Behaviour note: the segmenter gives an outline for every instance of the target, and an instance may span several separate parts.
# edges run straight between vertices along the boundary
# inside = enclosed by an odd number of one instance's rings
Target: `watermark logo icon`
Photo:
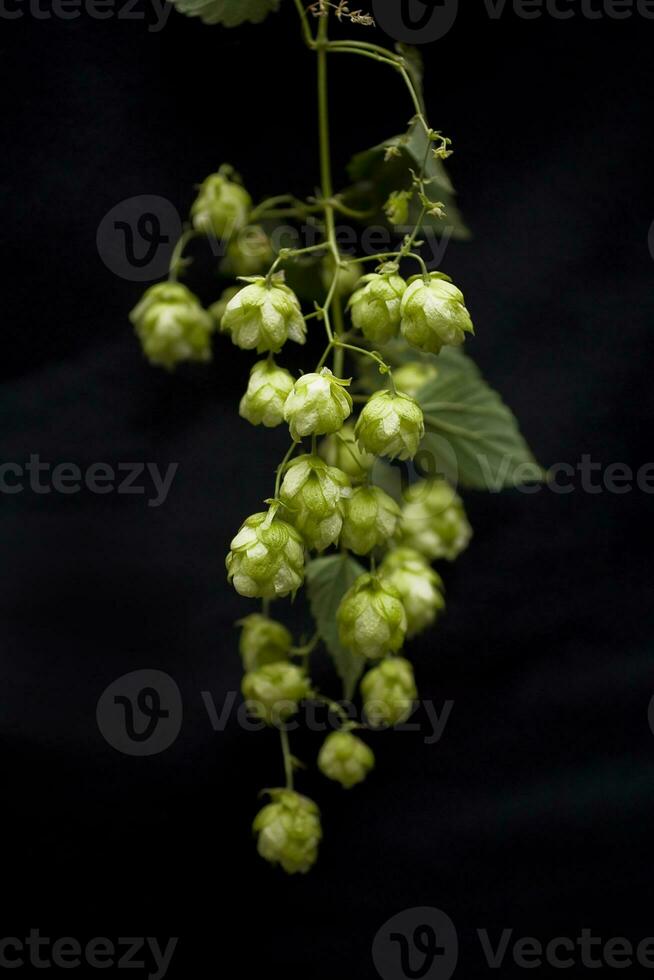
[[[400,912],[385,923],[375,937],[372,950],[373,963],[382,980],[449,980],[455,971],[458,960],[458,937],[454,924],[447,914],[438,909],[430,907],[418,907]]]
[[[158,195],[140,195],[121,202],[110,210],[99,225],[96,242],[99,255],[106,266],[116,275],[129,281],[148,282],[161,278],[167,273],[173,249],[182,232],[182,223],[178,212],[170,201]]]
[[[183,715],[181,694],[175,681],[167,673],[152,669],[141,669],[122,676],[107,687],[98,701],[96,716],[99,729],[108,744],[121,753],[132,756],[150,756],[161,753],[172,745],[180,733]]]
[[[397,41],[413,44],[427,44],[443,38],[453,26],[457,17],[459,0],[373,0],[373,9],[375,18],[380,28]]]

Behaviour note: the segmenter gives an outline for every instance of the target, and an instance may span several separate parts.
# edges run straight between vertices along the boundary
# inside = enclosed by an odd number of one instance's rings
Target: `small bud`
[[[293,387],[293,378],[287,370],[279,367],[273,359],[259,361],[252,367],[247,390],[240,403],[239,415],[254,425],[263,424],[267,429],[280,425],[284,419],[284,404]]]
[[[303,669],[289,662],[272,662],[244,675],[242,686],[242,692],[251,713],[270,725],[278,724],[288,719],[298,711],[299,702],[311,695],[311,684]]]
[[[326,738],[320,751],[318,759],[318,767],[326,777],[340,783],[344,788],[348,789],[364,781],[369,772],[374,768],[375,760],[373,752],[361,739],[349,732],[334,732]]]
[[[285,404],[284,416],[289,425],[293,440],[300,441],[304,436],[328,434],[339,431],[345,419],[352,413],[352,400],[346,389],[350,382],[335,377],[329,369],[323,368],[320,374],[313,373],[302,376],[296,383]]]
[[[212,317],[216,325],[217,329],[221,332],[227,332],[223,326],[223,320],[228,304],[240,291],[241,287],[233,286],[225,289],[222,293],[220,299],[210,306],[208,311]]]
[[[355,439],[353,424],[345,423],[340,431],[322,440],[319,449],[321,456],[331,465],[335,465],[344,472],[352,479],[361,480],[373,466],[375,459],[372,455],[362,452]]]
[[[421,388],[438,376],[438,370],[435,365],[427,362],[415,361],[411,361],[394,370],[393,373],[393,379],[397,390],[401,391],[415,399]]]
[[[379,570],[380,577],[389,582],[396,588],[400,595],[407,615],[408,637],[412,637],[434,623],[437,617],[445,608],[445,601],[443,595],[444,586],[441,578],[420,553],[410,548],[401,547],[389,552],[382,563]]]
[[[417,692],[412,665],[405,659],[397,656],[385,660],[377,667],[367,672],[360,683],[366,719],[372,728],[396,726],[410,717]]]
[[[438,354],[444,345],[461,346],[464,342],[466,333],[474,333],[474,328],[461,291],[439,273],[431,273],[428,279],[421,275],[411,278],[402,301],[401,312],[402,319],[401,328],[403,336],[410,345],[424,352]]]
[[[299,302],[294,292],[281,282],[276,281],[268,282],[264,277],[257,277],[255,281],[240,290],[227,306],[222,325],[223,329],[231,332],[233,344],[245,350],[256,349],[259,353],[267,351],[278,352],[288,339],[304,345],[306,337],[306,326]]]
[[[397,226],[407,225],[409,223],[410,209],[410,205],[414,195],[412,190],[393,191],[384,206],[384,210],[390,224]]]
[[[421,408],[415,400],[404,393],[382,390],[373,394],[363,410],[356,424],[355,433],[360,446],[363,450],[378,456],[385,456],[393,459],[398,458],[403,460],[413,458],[418,450],[425,433],[424,418]]]
[[[211,235],[220,240],[229,238],[246,226],[252,203],[250,196],[242,186],[220,173],[208,176],[201,186],[197,198],[190,209],[194,228],[205,235]]]
[[[363,486],[355,489],[350,497],[344,501],[344,519],[341,537],[341,546],[359,555],[367,554],[377,547],[385,544],[395,535],[400,517],[400,508],[392,498],[380,488]]]
[[[406,635],[407,619],[399,594],[395,588],[371,574],[365,574],[360,576],[344,596],[337,611],[340,642],[354,654],[371,659],[381,658],[390,652],[397,652],[402,646]]]
[[[130,315],[130,319],[141,342],[145,355],[151,363],[171,369],[181,362],[188,361],[208,362],[211,358],[211,335],[215,328],[211,315],[203,309],[198,299],[183,284],[164,282],[150,287]]]
[[[401,543],[420,552],[431,560],[443,558],[452,561],[467,548],[472,536],[472,530],[468,522],[462,501],[449,484],[441,479],[417,482],[406,491],[400,526]]]
[[[239,624],[242,628],[239,645],[240,652],[245,670],[250,673],[266,665],[287,660],[292,646],[292,637],[290,632],[281,624],[261,614],[254,613],[241,620]]]
[[[359,286],[350,299],[349,304],[353,324],[373,344],[384,345],[397,335],[400,325],[400,310],[402,297],[406,289],[406,283],[402,277],[396,274],[382,275],[372,273],[360,280]]]
[[[273,864],[280,864],[287,874],[307,873],[316,862],[322,834],[319,809],[314,802],[292,790],[270,790],[272,802],[263,808],[256,817],[253,824],[253,830],[258,836],[258,852],[262,858]]]
[[[338,541],[343,523],[343,500],[351,491],[350,480],[344,472],[328,465],[317,455],[304,455],[292,462],[287,470],[281,487],[280,498],[285,507],[284,516],[301,534],[308,548],[322,551]]]
[[[231,544],[231,549],[226,560],[228,577],[239,594],[249,598],[280,598],[296,592],[304,581],[304,545],[301,537],[294,527],[275,516],[272,511],[254,514],[246,520]]]
[[[357,262],[347,262],[347,264],[339,266],[336,289],[336,296],[350,296],[364,272],[363,266]],[[335,274],[335,262],[334,257],[330,254],[322,263],[321,275],[324,287],[328,292],[331,288]]]
[[[223,276],[233,278],[254,276],[268,271],[273,263],[275,257],[270,240],[263,228],[259,226],[249,226],[241,231],[228,245],[225,257],[220,265],[220,271]]]

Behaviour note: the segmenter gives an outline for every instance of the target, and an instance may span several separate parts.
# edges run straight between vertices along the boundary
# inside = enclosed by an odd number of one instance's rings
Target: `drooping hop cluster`
[[[406,491],[400,527],[400,536],[403,544],[421,553],[431,560],[444,559],[452,562],[466,549],[472,537],[472,529],[467,519],[462,501],[447,481],[435,480],[417,482]]]
[[[237,623],[242,629],[239,644],[239,650],[243,661],[243,665],[246,672],[253,672],[266,665],[287,660],[292,646],[292,635],[286,627],[264,615],[253,613]]]
[[[220,240],[228,239],[241,230],[247,223],[252,203],[251,197],[242,185],[221,172],[208,176],[200,188],[198,196],[191,208],[191,215],[194,227],[200,233],[212,236]]]
[[[366,574],[359,577],[352,587],[345,594],[336,613],[341,643],[356,655],[369,659],[379,659],[390,653],[396,653],[403,645],[407,630],[407,616],[398,591],[391,585],[373,574]]]
[[[374,455],[404,460],[413,458],[417,452],[425,433],[424,417],[421,408],[413,398],[401,392],[379,391],[372,395],[360,415],[355,428],[355,434],[362,450]]]
[[[401,302],[406,289],[406,281],[396,273],[379,274],[373,273],[362,278],[357,289],[351,297],[348,304],[354,326],[374,345],[385,345],[398,334],[401,320]]]
[[[290,373],[277,365],[273,358],[256,363],[251,370],[247,390],[240,403],[239,415],[254,425],[263,425],[270,428],[280,425],[284,420],[284,405],[293,387],[294,381]]]
[[[344,503],[344,519],[340,545],[360,556],[368,554],[376,548],[382,547],[393,538],[396,533],[401,515],[400,506],[386,493],[378,487],[362,486],[355,489]]]
[[[445,609],[444,586],[441,577],[429,564],[426,558],[418,552],[410,548],[398,548],[389,552],[380,566],[380,576],[394,587],[400,595],[407,617],[407,636],[410,638],[433,624],[440,613]]]
[[[340,470],[329,465],[316,455],[305,455],[293,461],[287,470],[281,487],[280,498],[284,506],[283,517],[296,527],[309,548],[321,552],[338,541],[343,525],[344,502],[352,492],[349,478]]]
[[[379,665],[366,673],[361,682],[361,690],[364,703],[364,711],[367,721],[373,728],[392,727],[402,723],[410,716],[417,694],[413,669],[409,661],[400,657],[392,657],[385,660]]]
[[[306,436],[331,434],[338,431],[352,412],[353,404],[352,399],[347,389],[349,382],[335,377],[328,368],[323,368],[321,372],[304,375],[296,382],[293,389],[286,402],[284,414],[294,441],[299,442]]]
[[[411,346],[424,352],[438,354],[445,345],[461,346],[464,342],[466,333],[474,333],[474,328],[461,291],[455,287],[449,278],[440,273],[432,273],[426,278],[421,275],[413,277],[409,282],[401,303],[401,327],[402,335]]]
[[[196,297],[183,284],[166,282],[154,285],[148,289],[137,306],[131,311],[130,318],[143,347],[144,353],[151,363],[170,369],[185,361],[208,362],[211,358],[211,336],[216,326],[210,314],[204,310]]]
[[[221,326],[223,331],[230,333],[233,343],[243,349],[277,353],[289,339],[301,344],[306,342],[306,326],[299,302],[294,292],[278,279],[270,281],[263,277],[249,277],[249,285],[240,290],[227,304]]]
[[[303,669],[294,664],[283,662],[274,662],[263,666],[254,671],[245,674],[242,684],[242,692],[248,704],[252,714],[271,725],[279,725],[297,712],[300,702],[309,696],[311,692],[310,682]]]
[[[232,542],[226,561],[228,576],[238,593],[246,597],[272,599],[294,594],[304,581],[304,543],[296,528],[275,516],[275,511],[272,507],[268,512],[257,513],[247,519]]]
[[[322,834],[319,809],[313,801],[293,791],[284,789],[269,790],[272,802],[263,808],[256,817],[253,824],[253,829],[258,838],[258,851],[261,857],[272,864],[280,864],[287,874],[307,873],[316,862]]]
[[[319,768],[326,777],[341,784],[344,788],[349,789],[365,780],[369,772],[374,768],[375,760],[373,752],[361,739],[349,732],[341,731],[330,734],[325,741],[319,754],[318,761]]]

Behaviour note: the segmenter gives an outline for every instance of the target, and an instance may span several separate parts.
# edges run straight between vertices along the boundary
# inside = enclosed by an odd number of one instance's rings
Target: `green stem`
[[[290,747],[288,733],[285,727],[279,727],[282,748],[286,786],[286,789],[292,791],[294,787],[293,770],[293,758],[290,751]]]
[[[299,444],[298,442],[293,442],[279,466],[277,470],[274,497],[278,498],[283,475],[286,467],[293,455],[296,448]]]
[[[188,264],[190,260],[184,260],[183,254],[188,244],[196,237],[200,234],[193,227],[186,227],[179,239],[172,254],[169,267],[169,282],[177,282],[179,274],[184,267]]]

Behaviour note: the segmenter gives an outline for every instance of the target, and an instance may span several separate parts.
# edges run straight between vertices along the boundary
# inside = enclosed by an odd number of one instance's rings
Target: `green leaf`
[[[463,487],[497,492],[502,489],[541,481],[546,478],[546,473],[537,463],[520,431],[515,417],[496,392],[488,385],[471,359],[459,350],[446,348],[436,360],[439,373],[437,378],[427,383],[416,395],[424,413],[427,432],[415,464],[426,470],[435,467],[435,471]]]
[[[338,673],[343,682],[345,698],[352,699],[365,665],[363,658],[354,656],[347,648],[342,646],[339,640],[336,613],[344,594],[366,570],[347,553],[315,559],[309,563],[306,569],[307,588],[311,609],[321,636],[334,661]]]
[[[454,188],[442,161],[433,156],[424,128],[416,118],[411,124],[406,134],[394,137],[353,157],[348,168],[348,173],[355,183],[342,193],[349,206],[371,211],[371,223],[387,223],[383,208],[391,192],[411,189],[413,181],[411,171],[421,172],[426,159],[425,175],[430,182],[429,197],[445,204],[446,216],[442,219],[430,216],[425,219],[424,226],[440,233],[449,232],[454,238],[463,239],[471,237],[456,204]],[[409,213],[409,223],[415,224],[423,207],[415,196]],[[398,147],[400,155],[385,159],[387,147]]]
[[[200,17],[204,23],[212,25],[219,24],[231,28],[242,24],[246,22],[261,23],[269,13],[278,11],[280,0],[172,0],[173,5],[183,14]]]

